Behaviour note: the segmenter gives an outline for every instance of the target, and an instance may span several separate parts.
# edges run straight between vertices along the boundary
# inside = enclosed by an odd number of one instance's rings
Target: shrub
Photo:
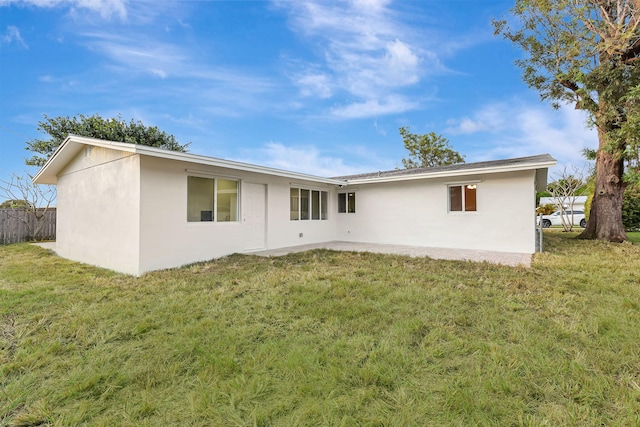
[[[554,213],[557,209],[555,205],[553,204],[548,204],[541,206],[536,209],[536,214],[540,214],[547,215]]]

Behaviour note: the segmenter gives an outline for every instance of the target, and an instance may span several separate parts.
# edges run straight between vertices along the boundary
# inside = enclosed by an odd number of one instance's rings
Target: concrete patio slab
[[[490,263],[509,266],[524,266],[529,267],[531,264],[532,254],[489,251],[424,247],[400,245],[332,241],[315,244],[309,244],[277,249],[247,252],[247,254],[269,257],[301,252],[316,249],[324,249],[340,251],[348,251],[403,255],[413,257],[427,257],[435,259],[454,260],[481,262],[485,261]]]

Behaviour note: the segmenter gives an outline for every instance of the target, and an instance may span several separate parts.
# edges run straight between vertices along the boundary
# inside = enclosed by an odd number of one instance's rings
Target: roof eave
[[[220,167],[293,179],[335,185],[345,185],[346,181],[333,178],[325,178],[312,175],[288,171],[211,157],[167,150],[141,145],[69,135],[33,178],[33,182],[39,184],[56,184],[58,174],[64,167],[80,150],[82,145],[88,145],[116,149],[132,153],[193,163],[204,165]]]
[[[219,167],[249,172],[265,174],[294,179],[317,182],[334,185],[345,185],[345,181],[339,179],[318,177],[313,175],[287,171],[279,169],[267,167],[240,162],[205,156],[181,152],[176,152],[140,145],[136,145],[136,154],[149,155],[155,157],[177,160],[204,165]]]
[[[83,145],[89,145],[107,148],[112,148],[117,147],[118,150],[135,153],[135,145],[126,143],[92,138],[73,135],[69,135],[65,139],[33,178],[33,182],[37,184],[56,184],[58,174],[81,149]]]
[[[368,184],[386,182],[392,182],[412,180],[442,178],[470,175],[474,175],[520,171],[529,170],[543,169],[555,166],[557,161],[541,162],[517,165],[500,166],[496,167],[486,168],[466,169],[450,171],[430,172],[408,175],[402,175],[387,177],[378,177],[347,180],[348,185]]]
[[[62,151],[67,145],[71,139],[71,136],[67,136],[64,141],[60,144],[56,150],[49,158],[32,179],[33,184],[57,184],[57,175],[55,174],[52,175],[48,173],[53,166],[51,165],[56,162],[59,157],[59,155]]]

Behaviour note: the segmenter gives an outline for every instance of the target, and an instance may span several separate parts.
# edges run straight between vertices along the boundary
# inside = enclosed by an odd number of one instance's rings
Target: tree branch
[[[575,82],[564,79],[558,79],[558,81],[561,85],[574,92],[576,92],[581,88]]]
[[[622,56],[622,60],[627,64],[631,63],[637,60],[640,55],[640,36],[629,48]]]

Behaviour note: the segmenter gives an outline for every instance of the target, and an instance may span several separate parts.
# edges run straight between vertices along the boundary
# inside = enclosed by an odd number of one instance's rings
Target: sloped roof
[[[500,160],[488,161],[442,166],[422,168],[402,169],[334,177],[337,180],[344,180],[351,184],[373,182],[395,181],[400,180],[429,178],[486,173],[539,169],[547,168],[556,165],[556,160],[548,154],[540,155]]]
[[[370,183],[432,178],[539,169],[546,169],[556,164],[556,160],[548,154],[527,157],[444,166],[437,167],[393,170],[328,178],[217,158],[212,157],[174,151],[141,145],[70,135],[63,142],[36,175],[33,180],[36,184],[57,184],[57,176],[70,161],[87,145],[113,149],[131,153],[199,164],[226,168],[302,180],[341,186]],[[546,184],[546,175],[543,180]]]
[[[176,160],[204,165],[213,166],[296,179],[336,185],[345,185],[344,180],[339,180],[256,165],[206,156],[163,149],[142,145],[69,135],[35,176],[33,182],[39,184],[57,184],[57,176],[70,161],[81,151],[84,146],[95,146],[123,151],[129,153]]]

